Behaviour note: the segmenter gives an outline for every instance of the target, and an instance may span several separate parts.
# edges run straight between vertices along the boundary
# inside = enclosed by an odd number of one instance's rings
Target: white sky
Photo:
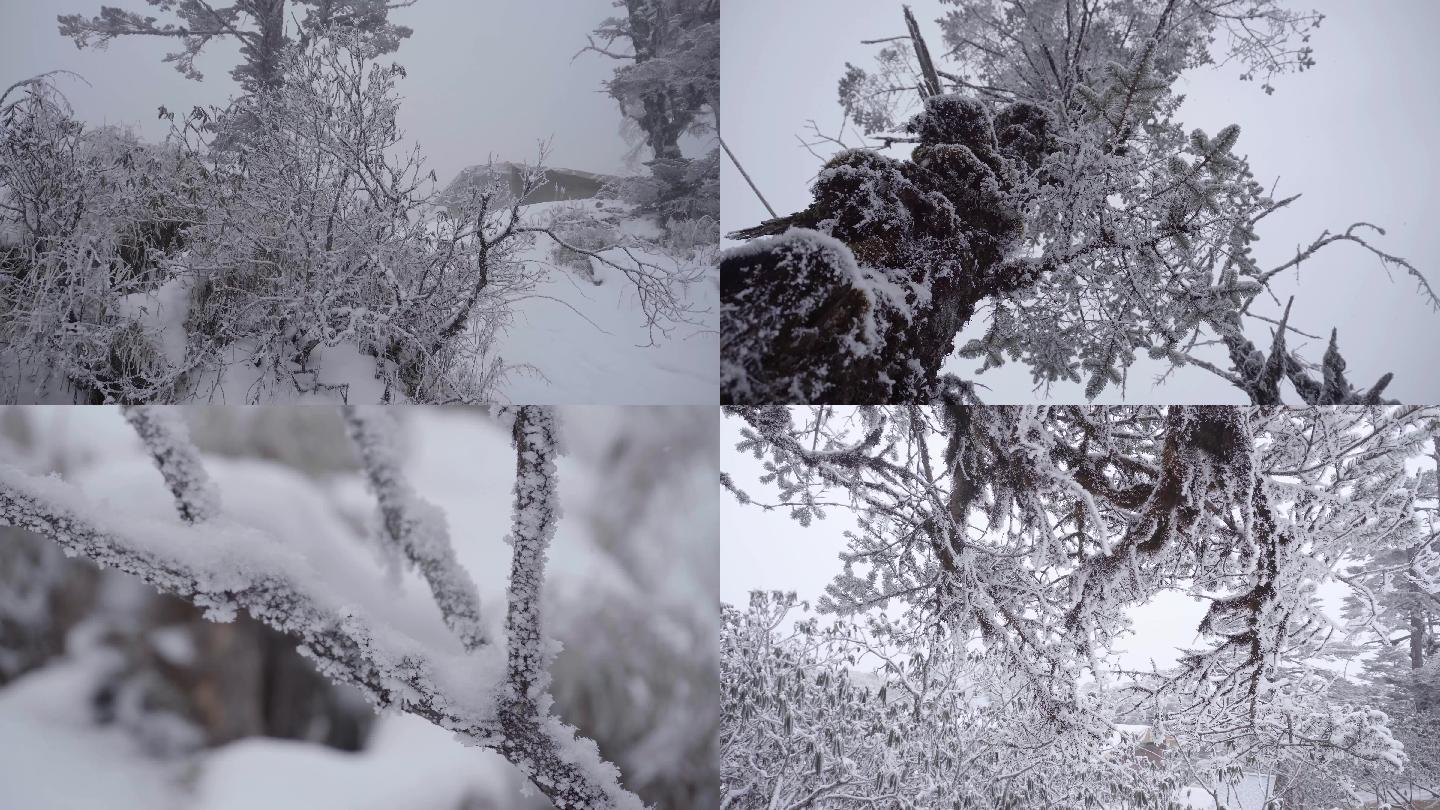
[[[617,13],[608,0],[421,0],[415,6],[395,12],[394,20],[415,31],[389,58],[407,67],[400,120],[410,139],[419,141],[443,185],[465,166],[485,162],[490,154],[501,160],[534,160],[538,140],[553,137],[550,165],[599,172],[621,172],[630,147],[620,135],[622,120],[616,104],[599,86],[617,66],[612,59],[591,54],[570,60],[586,43],[586,36],[600,21]],[[195,105],[221,104],[238,89],[228,75],[238,50],[229,42],[212,42],[198,64],[206,81],[192,82],[161,61],[173,43],[149,37],[120,38],[105,50],[80,50],[58,34],[55,16],[62,13],[98,14],[101,0],[0,0],[0,88],[47,70],[66,69],[80,73],[90,86],[74,80],[61,83],[79,118],[96,123],[129,124],[149,140],[164,136],[167,126],[156,118],[159,105],[183,112]],[[141,0],[102,0],[105,4],[166,18]]]
[[[1328,15],[1312,40],[1319,66],[1302,74],[1279,77],[1275,95],[1266,97],[1257,83],[1238,82],[1239,68],[1207,69],[1182,80],[1188,99],[1178,118],[1190,129],[1200,127],[1211,133],[1233,122],[1243,129],[1236,151],[1249,157],[1258,180],[1268,185],[1278,178],[1277,196],[1305,193],[1293,206],[1269,218],[1256,251],[1263,265],[1279,264],[1326,229],[1337,231],[1360,219],[1388,229],[1376,246],[1409,259],[1440,287],[1440,242],[1433,233],[1440,173],[1431,152],[1440,134],[1440,112],[1432,86],[1440,61],[1430,37],[1440,22],[1440,4],[1429,0],[1294,0]],[[832,133],[840,121],[835,85],[847,61],[869,68],[877,48],[859,41],[903,34],[900,3],[869,0],[728,0],[722,22],[722,134],[779,215],[809,205],[809,184],[821,163],[795,141],[810,118]],[[1298,285],[1291,274],[1276,288],[1296,295],[1292,325],[1324,337],[1336,325],[1354,384],[1368,387],[1386,370],[1397,374],[1386,395],[1407,402],[1439,402],[1440,317],[1414,296],[1414,284],[1398,276],[1392,283],[1374,258],[1353,245],[1336,245],[1307,262]],[[1152,386],[1152,377],[1163,368],[1147,359],[1131,368],[1130,402],[1243,402],[1237,389],[1199,369],[1182,369],[1160,389]],[[946,369],[991,387],[981,393],[988,403],[1039,402],[1026,368],[1013,363],[976,378],[977,361],[956,359]],[[758,223],[768,215],[727,159],[722,167],[722,226],[726,231]],[[934,52],[941,49],[938,0],[916,0],[912,4]],[[1066,385],[1050,392],[1056,400],[1083,401],[1081,385]],[[1319,361],[1324,341],[1310,341],[1300,349],[1307,359]],[[1099,402],[1121,402],[1118,390],[1110,388]],[[1268,346],[1268,333],[1255,332],[1256,341]],[[1279,315],[1273,304],[1264,314]]]

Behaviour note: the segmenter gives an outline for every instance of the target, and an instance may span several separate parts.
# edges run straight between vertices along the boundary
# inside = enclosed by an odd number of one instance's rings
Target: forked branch
[[[130,409],[126,412],[170,487],[181,519],[133,516],[99,507],[77,486],[0,463],[0,524],[30,531],[55,541],[66,551],[130,574],[207,610],[212,619],[227,621],[239,610],[295,639],[325,677],[360,689],[377,707],[401,709],[459,734],[472,744],[496,749],[521,770],[559,808],[641,810],[640,800],[620,786],[618,769],[602,760],[596,746],[549,713],[549,643],[543,635],[540,596],[546,551],[557,520],[554,416],[547,408],[525,407],[501,414],[512,418],[517,469],[507,655],[503,663],[496,645],[482,644],[467,650],[429,649],[378,615],[367,615],[323,576],[312,561],[265,532],[218,514],[210,482],[176,415],[153,409]],[[402,530],[419,503],[378,450],[377,427],[364,414],[347,413],[383,513],[389,508]],[[408,550],[419,566],[454,559],[446,549]],[[478,599],[472,615],[446,615],[447,623],[479,626]],[[455,565],[445,581],[453,585],[461,575]],[[404,549],[410,542],[390,536]]]

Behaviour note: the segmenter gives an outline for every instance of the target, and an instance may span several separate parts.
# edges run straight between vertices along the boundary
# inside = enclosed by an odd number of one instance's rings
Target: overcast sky
[[[1256,251],[1263,265],[1279,264],[1326,229],[1339,230],[1360,219],[1388,229],[1377,246],[1411,260],[1440,287],[1440,240],[1435,237],[1438,170],[1433,151],[1440,138],[1440,109],[1432,87],[1440,65],[1432,39],[1440,20],[1440,4],[1430,0],[1295,0],[1328,16],[1312,40],[1319,66],[1302,74],[1279,77],[1276,94],[1267,97],[1256,83],[1239,83],[1237,68],[1205,69],[1181,81],[1187,101],[1178,118],[1188,129],[1200,127],[1211,133],[1233,122],[1242,126],[1237,152],[1249,157],[1258,179],[1267,186],[1278,179],[1277,196],[1305,193],[1299,201],[1268,219]],[[876,48],[858,42],[904,33],[899,3],[888,0],[728,0],[722,22],[723,135],[777,212],[784,215],[810,204],[809,185],[821,163],[796,143],[809,118],[831,133],[840,121],[835,85],[847,61],[869,68]],[[1390,280],[1377,261],[1358,247],[1343,244],[1330,247],[1306,264],[1298,285],[1292,273],[1276,281],[1281,297],[1296,294],[1292,325],[1323,336],[1337,325],[1354,384],[1368,386],[1386,370],[1397,374],[1386,395],[1408,402],[1440,402],[1440,317],[1414,294],[1414,285],[1403,276]],[[1182,369],[1162,388],[1151,385],[1160,365],[1145,360],[1132,367],[1128,396],[1131,402],[1242,402],[1237,389],[1199,369]],[[1026,369],[1013,363],[975,378],[978,361],[953,359],[946,369],[991,387],[981,395],[993,403],[1040,401]],[[730,231],[768,218],[765,211],[728,159],[722,169],[722,226]],[[938,0],[914,0],[913,6],[934,51],[941,49]],[[1069,384],[1050,392],[1057,400],[1081,402],[1083,387]],[[1319,361],[1324,342],[1309,341],[1299,348],[1308,360]],[[1121,402],[1120,392],[1110,388],[1099,402]],[[1269,304],[1260,311],[1275,316],[1279,308]]]
[[[485,162],[489,154],[503,160],[533,160],[538,140],[552,138],[551,165],[600,172],[620,172],[629,146],[620,134],[621,120],[617,105],[599,87],[615,68],[615,61],[589,53],[571,61],[597,23],[616,12],[609,0],[421,0],[413,7],[395,12],[395,20],[415,30],[391,58],[407,67],[408,78],[401,83],[401,123],[411,139],[419,141],[443,184],[467,165]],[[219,104],[238,91],[228,74],[238,55],[233,43],[212,43],[198,64],[206,81],[192,82],[161,61],[171,43],[153,38],[131,37],[114,41],[107,50],[80,50],[57,33],[57,13],[98,14],[101,0],[0,0],[0,87],[47,70],[66,69],[79,73],[90,85],[69,79],[61,83],[79,118],[96,123],[129,124],[150,140],[162,137],[167,126],[156,118],[159,105],[182,111],[198,104]],[[142,0],[102,0],[107,5],[159,15]]]

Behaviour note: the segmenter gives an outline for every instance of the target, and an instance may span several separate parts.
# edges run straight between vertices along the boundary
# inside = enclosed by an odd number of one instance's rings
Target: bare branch
[[[169,408],[153,406],[125,406],[122,413],[145,445],[173,495],[181,518],[188,523],[199,523],[215,517],[219,514],[219,493],[209,478],[200,459],[198,451],[190,440],[180,412]]]

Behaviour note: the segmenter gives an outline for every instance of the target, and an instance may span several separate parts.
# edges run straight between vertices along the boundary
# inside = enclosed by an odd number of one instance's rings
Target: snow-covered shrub
[[[184,147],[213,177],[206,220],[192,230],[189,246],[192,266],[200,268],[192,322],[214,349],[235,342],[264,385],[313,392],[327,386],[327,371],[316,355],[343,345],[372,358],[390,397],[484,399],[484,390],[464,390],[431,360],[471,326],[503,315],[492,290],[520,283],[524,275],[508,256],[524,237],[488,245],[483,234],[495,188],[476,189],[456,217],[426,218],[425,168],[417,152],[406,152],[396,125],[398,67],[373,64],[355,42],[339,33],[286,56],[287,82],[275,91],[242,98],[227,109],[190,117],[180,128]],[[289,217],[271,217],[264,212],[293,209],[297,200],[306,201]],[[223,122],[218,141],[207,124],[212,117]]]
[[[528,218],[520,202],[547,181],[540,166],[518,167],[510,187],[474,183],[442,210],[436,203],[434,180],[417,149],[407,147],[397,123],[401,66],[380,64],[360,33],[340,27],[288,47],[277,64],[287,79],[224,105],[171,117],[172,134],[161,146],[145,146],[124,133],[88,129],[76,121],[46,79],[21,85],[18,98],[0,102],[0,251],[0,350],[19,359],[20,379],[6,372],[4,399],[38,399],[36,380],[52,373],[82,398],[99,402],[166,402],[216,396],[241,401],[314,397],[445,402],[489,401],[505,371],[492,348],[515,303],[545,275],[545,265],[520,258],[537,240],[564,241],[559,232]],[[647,326],[659,330],[694,317],[684,292],[699,270],[648,261],[639,251],[595,252],[614,243],[595,230],[575,233],[580,244],[561,244],[560,260],[614,270],[635,287]]]
[[[717,147],[699,158],[676,158],[652,161],[650,165],[652,175],[657,185],[655,198],[641,209],[654,215],[659,222],[694,220],[708,218],[719,221],[719,151]],[[712,241],[719,241],[718,226]]]
[[[161,351],[157,348],[155,336],[149,333],[139,321],[120,318],[108,332],[109,342],[95,347],[78,344],[75,348],[81,353],[73,361],[72,379],[92,391],[94,402],[128,402],[133,400],[135,392],[154,392],[163,398],[167,383],[173,372]],[[85,351],[92,348],[97,350],[93,356]]]
[[[668,251],[675,255],[695,257],[712,252],[717,248],[719,239],[719,226],[718,219],[707,215],[694,219],[671,219],[664,223],[663,244]]]
[[[822,624],[794,594],[754,592],[747,608],[725,605],[722,632],[722,774],[728,806],[761,810],[780,797],[783,802],[853,803],[905,807],[1014,808],[1051,807],[1162,808],[1183,782],[1174,763],[1140,757],[1139,743],[1110,730],[1099,720],[1108,709],[1102,696],[1086,694],[1086,709],[1095,715],[1097,729],[1084,729],[1057,722],[1053,706],[1030,700],[1021,684],[985,655],[968,655],[934,636],[929,643],[908,642],[905,629],[874,614]]]
[[[161,397],[174,385],[178,372],[161,361],[143,330],[128,313],[127,299],[154,292],[174,271],[167,262],[184,242],[185,222],[194,216],[187,166],[170,150],[145,146],[128,133],[110,128],[89,129],[74,119],[62,95],[44,78],[22,85],[14,95],[0,101],[0,201],[4,201],[4,272],[0,284],[0,345],[12,354],[22,379],[5,376],[7,388],[20,387],[27,376],[58,375],[60,385],[74,387],[83,398],[128,400]],[[9,389],[2,396],[15,399],[17,392]]]

